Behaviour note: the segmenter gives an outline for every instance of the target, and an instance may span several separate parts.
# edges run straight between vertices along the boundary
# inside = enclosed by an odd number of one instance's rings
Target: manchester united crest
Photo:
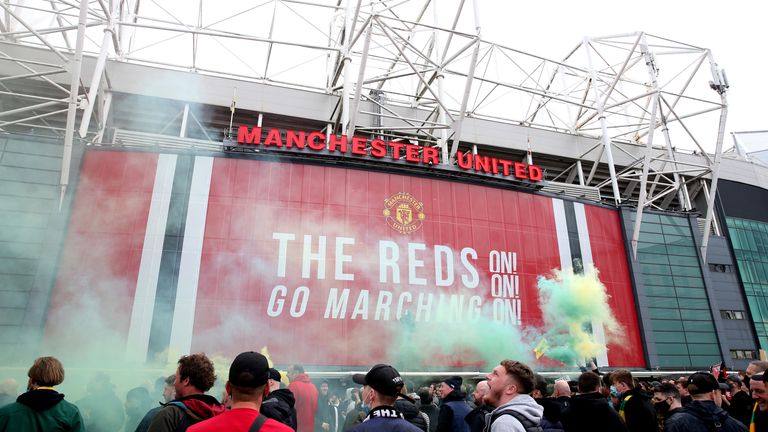
[[[412,233],[420,229],[425,218],[424,208],[423,203],[418,201],[410,193],[398,192],[385,200],[385,208],[383,213],[389,226],[400,233],[407,234]]]

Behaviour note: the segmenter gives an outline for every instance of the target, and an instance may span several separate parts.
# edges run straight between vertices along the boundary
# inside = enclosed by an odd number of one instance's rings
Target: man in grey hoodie
[[[487,377],[489,390],[485,397],[484,402],[496,408],[486,417],[486,430],[490,432],[530,432],[541,431],[540,424],[543,413],[543,407],[537,403],[530,395],[534,387],[534,373],[527,365],[513,360],[503,360]]]

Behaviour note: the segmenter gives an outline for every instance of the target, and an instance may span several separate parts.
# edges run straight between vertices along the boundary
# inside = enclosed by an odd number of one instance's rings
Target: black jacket
[[[419,405],[419,410],[427,415],[429,419],[429,432],[436,432],[437,428],[438,419],[439,413],[439,408],[430,401],[422,401],[420,407]]]
[[[287,425],[295,430],[297,427],[297,416],[295,406],[295,399],[293,393],[288,389],[279,389],[269,393],[267,397],[262,403],[260,412],[267,417]]]
[[[607,400],[600,394],[595,392],[572,396],[569,407],[563,411],[561,419],[564,429],[568,432],[626,432],[627,428],[620,419],[617,412],[613,409]]]
[[[493,411],[493,407],[487,405],[483,405],[473,409],[470,413],[465,416],[465,421],[469,426],[471,432],[483,432],[485,425],[485,415],[490,413]]]
[[[424,432],[428,432],[427,422],[421,414],[421,413],[415,404],[405,399],[398,399],[393,406],[404,415],[405,420],[416,426]]]
[[[624,412],[624,420],[627,427],[630,432],[658,432],[658,423],[655,410],[652,403],[649,398],[638,386],[622,394],[619,404],[620,410],[623,408]]]
[[[534,400],[545,409],[543,415],[540,425],[544,432],[564,432],[564,428],[561,422],[561,413],[565,408],[560,399],[543,398]],[[567,406],[570,406],[570,398],[566,396],[567,402]]]
[[[740,391],[733,395],[728,408],[726,409],[730,416],[748,426],[750,422],[754,405],[754,401],[747,392]]]
[[[667,421],[665,426],[666,432],[708,432],[713,431],[716,423],[722,425],[718,432],[747,432],[747,427],[738,421],[729,416],[722,408],[716,406],[713,401],[703,401],[695,400],[682,409],[680,413],[670,417]]]

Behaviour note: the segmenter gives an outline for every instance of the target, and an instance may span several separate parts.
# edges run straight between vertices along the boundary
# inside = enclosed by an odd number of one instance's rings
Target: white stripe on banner
[[[175,356],[189,353],[191,349],[192,336],[195,314],[201,256],[204,237],[213,163],[214,159],[210,157],[197,156],[195,157],[185,229],[179,269],[179,274],[169,348],[169,355]],[[168,360],[175,361],[175,357]]]
[[[177,155],[159,154],[146,228],[130,323],[126,347],[126,360],[131,361],[142,362],[146,360],[153,314],[167,221],[177,160]]]
[[[574,207],[581,251],[582,259],[585,269],[589,266],[594,266],[592,254],[587,221],[584,204],[579,203],[574,203]],[[602,322],[598,320],[592,320],[592,332],[596,341],[602,345],[606,345],[605,332],[604,327]],[[600,352],[596,358],[598,367],[608,367],[609,365],[607,350]]]
[[[563,201],[560,199],[552,198],[558,245],[561,269],[564,270],[572,268],[572,264],[570,247],[566,216]]]

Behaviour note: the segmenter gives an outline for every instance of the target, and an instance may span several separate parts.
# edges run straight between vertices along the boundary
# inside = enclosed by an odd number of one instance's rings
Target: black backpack
[[[490,432],[492,424],[501,416],[505,415],[509,415],[513,417],[521,423],[526,432],[544,432],[540,425],[533,422],[528,418],[517,412],[512,410],[506,410],[498,413],[493,414],[488,425],[488,430],[484,432]]]

